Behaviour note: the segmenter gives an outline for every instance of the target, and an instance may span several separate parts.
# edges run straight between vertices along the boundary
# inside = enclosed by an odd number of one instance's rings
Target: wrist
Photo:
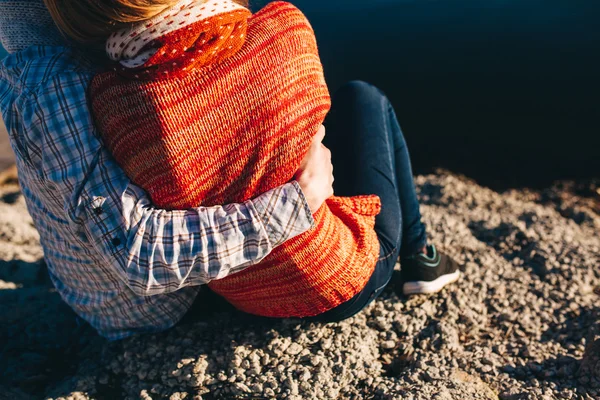
[[[271,190],[253,200],[249,201],[258,215],[273,247],[275,247],[289,239],[303,233],[313,227],[315,223],[308,203],[300,186],[296,181],[293,181]]]
[[[301,203],[305,213],[309,214],[311,218],[312,219],[312,215],[314,212],[312,207],[304,190],[298,181],[294,180],[290,182],[293,185],[297,192],[299,197],[299,202]],[[311,225],[314,225],[314,220],[312,220],[311,223]]]

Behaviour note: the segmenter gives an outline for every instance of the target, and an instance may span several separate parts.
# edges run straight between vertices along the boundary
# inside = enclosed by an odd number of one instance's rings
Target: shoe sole
[[[440,277],[433,281],[425,281],[405,282],[403,286],[403,291],[404,295],[421,294],[427,294],[436,293],[443,289],[446,286],[458,280],[460,276],[460,271],[458,270],[454,272],[455,273],[440,276]]]

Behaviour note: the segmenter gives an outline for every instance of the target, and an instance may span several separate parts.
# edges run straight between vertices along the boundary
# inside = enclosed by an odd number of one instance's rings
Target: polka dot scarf
[[[182,75],[230,56],[239,50],[244,43],[247,26],[247,20],[251,14],[249,10],[230,0],[210,0],[206,1],[190,0],[182,0],[169,9],[148,20],[114,33],[107,39],[106,52],[115,63],[114,70],[130,78],[152,80]]]

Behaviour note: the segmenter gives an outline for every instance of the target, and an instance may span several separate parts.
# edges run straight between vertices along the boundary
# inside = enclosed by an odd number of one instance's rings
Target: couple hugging
[[[174,325],[188,312],[203,284],[243,312],[266,317],[338,321],[354,315],[376,298],[390,281],[396,261],[400,258],[404,294],[433,293],[459,278],[458,264],[428,243],[421,218],[406,144],[391,104],[379,89],[359,81],[346,84],[330,99],[311,26],[302,13],[290,3],[272,2],[253,15],[244,0],[114,0],[103,2],[88,0],[0,0],[0,40],[9,53],[0,70],[0,104],[17,160],[21,188],[39,234],[50,276],[62,298],[103,336],[115,340],[137,333],[164,330]]]

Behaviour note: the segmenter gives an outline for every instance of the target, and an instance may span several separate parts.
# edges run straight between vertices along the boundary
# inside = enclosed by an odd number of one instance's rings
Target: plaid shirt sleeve
[[[8,113],[11,125],[17,128],[22,138],[26,154],[23,158],[57,196],[72,229],[82,233],[107,264],[112,266],[118,274],[136,294],[146,296],[171,292],[190,285],[200,285],[242,270],[264,258],[274,247],[312,227],[314,223],[312,215],[300,188],[296,182],[291,182],[244,203],[170,211],[155,208],[144,191],[131,183],[101,143],[94,128],[86,97],[88,84],[92,76],[90,72],[62,67],[58,58],[34,67],[19,70],[28,75],[19,79],[24,82],[38,79],[44,82],[32,90],[22,90],[11,106],[16,112]]]

